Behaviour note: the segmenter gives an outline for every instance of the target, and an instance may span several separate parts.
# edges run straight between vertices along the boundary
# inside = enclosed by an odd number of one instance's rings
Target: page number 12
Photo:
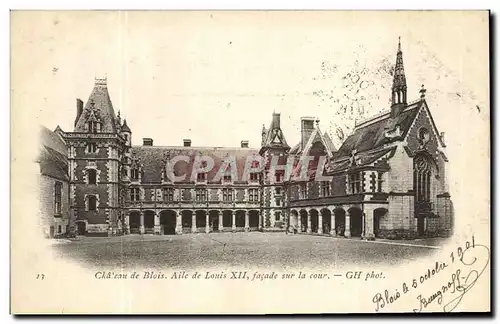
[[[44,280],[45,279],[45,275],[43,274],[39,274],[41,273],[37,274],[36,279],[39,280]]]

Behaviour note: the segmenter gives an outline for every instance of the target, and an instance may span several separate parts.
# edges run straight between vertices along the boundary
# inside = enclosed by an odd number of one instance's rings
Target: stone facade
[[[182,146],[154,146],[151,138],[143,138],[143,145],[132,146],[132,131],[125,121],[115,114],[107,89],[106,80],[98,79],[87,103],[77,100],[77,113],[74,132],[58,131],[67,149],[68,179],[66,184],[69,198],[67,214],[71,216],[70,229],[81,235],[166,234],[252,231],[282,231],[373,239],[377,237],[394,238],[407,238],[450,235],[453,223],[453,206],[447,188],[445,143],[433,120],[422,89],[418,100],[408,104],[402,54],[399,45],[392,91],[393,103],[388,111],[358,124],[353,132],[337,150],[328,135],[320,130],[319,121],[311,117],[301,118],[301,142],[290,148],[282,131],[280,114],[274,113],[269,127],[261,129],[262,141],[259,149],[249,148],[246,140],[237,148],[194,147],[187,138]],[[259,157],[259,172],[244,178],[249,157]],[[202,157],[210,157],[214,168],[206,168]]]

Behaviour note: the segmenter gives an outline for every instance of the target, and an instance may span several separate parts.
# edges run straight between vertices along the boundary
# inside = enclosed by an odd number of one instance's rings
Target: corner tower
[[[284,187],[285,174],[285,170],[276,170],[275,165],[283,166],[286,165],[288,154],[290,148],[287,143],[280,125],[280,113],[273,113],[272,121],[268,129],[263,128],[262,137],[262,146],[259,153],[263,158],[265,164],[263,172],[263,177],[261,177],[262,192],[261,201],[261,219],[260,223],[263,230],[269,230],[273,229],[282,230],[286,227],[285,212],[285,185]]]
[[[70,203],[72,223],[77,234],[103,236],[118,234],[121,228],[121,209],[119,196],[122,188],[122,158],[126,150],[128,140],[124,136],[128,131],[123,132],[120,118],[116,116],[113,107],[108,91],[106,79],[95,79],[94,87],[87,102],[84,106],[82,101],[77,98],[77,112],[74,131],[62,134],[67,144],[70,181]]]

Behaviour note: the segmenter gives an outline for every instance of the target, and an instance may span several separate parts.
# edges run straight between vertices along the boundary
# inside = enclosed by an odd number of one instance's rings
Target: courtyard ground
[[[76,240],[54,245],[54,257],[64,259],[72,259],[90,267],[117,268],[130,268],[175,269],[248,266],[252,267],[297,268],[320,266],[330,267],[376,265],[393,265],[413,261],[436,252],[443,239],[427,239],[408,241],[390,241],[386,240],[364,241],[357,238],[348,239],[314,235],[286,235],[282,233],[272,233],[252,232],[250,233],[222,233],[174,235],[170,236],[134,235],[115,237],[80,237]]]

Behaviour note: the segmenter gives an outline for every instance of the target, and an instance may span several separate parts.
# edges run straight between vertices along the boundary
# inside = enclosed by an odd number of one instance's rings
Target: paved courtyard
[[[298,268],[315,266],[322,267],[331,267],[398,264],[418,259],[436,252],[441,240],[437,239],[406,241],[363,241],[358,238],[349,239],[310,235],[286,235],[282,233],[269,233],[254,232],[250,233],[223,233],[174,235],[170,236],[136,235],[117,237],[81,237],[75,241],[54,245],[55,258],[71,259],[82,262],[84,266],[112,268],[121,267],[125,268],[180,269],[199,267],[207,268],[224,266],[231,267],[238,267],[242,266],[283,268],[288,267]]]

